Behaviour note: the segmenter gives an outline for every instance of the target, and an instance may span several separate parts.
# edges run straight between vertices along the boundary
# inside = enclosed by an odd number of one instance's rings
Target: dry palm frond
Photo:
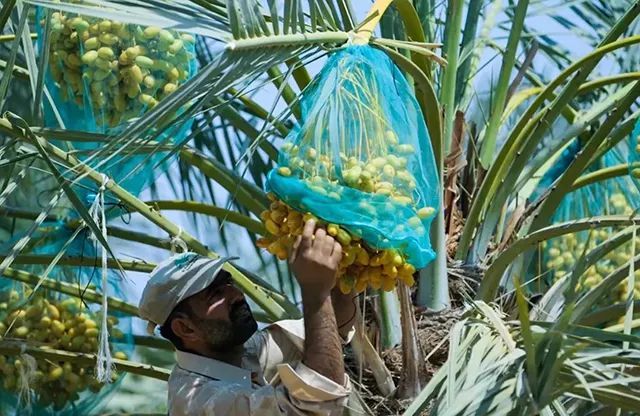
[[[429,407],[432,414],[437,416],[529,414],[573,414],[568,409],[594,410],[605,406],[638,412],[640,408],[640,379],[637,375],[640,368],[640,350],[631,348],[625,350],[618,345],[625,340],[637,345],[640,338],[632,336],[615,334],[593,328],[567,326],[565,331],[559,331],[557,323],[506,322],[500,312],[481,302],[476,302],[468,318],[453,326],[449,339],[450,347],[448,360],[405,413],[412,416]]]

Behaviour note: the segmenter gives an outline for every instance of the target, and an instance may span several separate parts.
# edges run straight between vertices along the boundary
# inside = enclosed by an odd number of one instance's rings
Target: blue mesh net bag
[[[640,194],[634,186],[630,175],[625,175],[595,182],[579,188],[564,197],[553,217],[553,223],[557,223],[608,215],[619,215],[630,216],[640,205]],[[602,227],[561,236],[542,243],[540,251],[536,257],[535,266],[536,276],[543,276],[548,283],[558,280],[571,272],[580,257],[587,254],[597,246],[621,231],[625,227]],[[596,263],[587,269],[581,278],[578,289],[585,290],[595,287],[609,274],[628,263],[633,256],[631,240],[606,255]],[[548,188],[566,167],[580,149],[580,145],[576,142],[568,147],[555,165],[555,169],[547,174],[541,181],[541,188]],[[589,168],[588,172],[623,164],[626,159],[626,150],[624,146],[618,146],[605,154]],[[625,302],[628,295],[627,282],[623,281],[611,294],[611,302]],[[637,281],[634,296],[640,300],[640,270],[636,270]],[[636,244],[640,244],[640,239],[636,239]]]
[[[48,68],[45,77],[45,83],[52,100],[44,99],[45,126],[115,136],[131,122],[143,115],[192,77],[197,69],[194,46],[196,40],[192,35],[164,29],[122,23],[102,18],[84,16],[49,10]],[[129,145],[118,155],[98,169],[109,176],[119,179],[120,185],[136,194],[164,169],[155,166],[165,155],[158,153],[149,159],[144,152],[137,151],[141,145]],[[147,132],[159,142],[180,142],[187,136],[191,123],[184,123],[162,132]],[[72,148],[62,135],[58,144],[66,150],[76,150],[81,160],[87,160],[92,151],[104,148],[105,143],[88,141],[74,142]],[[37,13],[38,29],[38,48],[42,52],[44,48],[47,9],[39,8]]]
[[[279,155],[278,167],[268,174],[268,189],[278,198],[271,210],[282,212],[281,204],[296,212],[313,214],[331,227],[339,227],[332,234],[348,233],[350,238],[339,238],[345,252],[345,288],[354,283],[361,289],[368,283],[374,287],[393,288],[394,267],[412,284],[411,271],[427,265],[435,256],[429,240],[430,224],[439,206],[440,195],[437,171],[429,137],[421,111],[405,78],[386,54],[368,46],[348,46],[334,53],[301,98],[302,122],[287,137]],[[281,254],[299,228],[279,225],[277,213],[267,228],[284,238],[269,250]],[[368,250],[369,261],[360,253]],[[264,243],[269,248],[274,238]],[[355,241],[359,247],[354,248],[349,245]],[[273,220],[280,230],[275,230]]]
[[[100,299],[102,291],[99,266],[55,266],[46,277],[62,285],[56,291],[44,283],[34,291],[35,283],[6,278],[0,279],[0,338],[45,351],[53,352],[60,350],[71,356],[75,353],[96,354],[101,323]],[[0,414],[8,416],[15,415],[83,415],[92,414],[103,405],[110,393],[114,392],[123,379],[123,374],[113,373],[111,383],[104,384],[97,381],[94,370],[95,364],[58,356],[34,354],[27,349],[24,353],[0,355]],[[125,359],[133,353],[132,318],[116,308],[109,307],[107,320],[112,357]],[[29,254],[52,255],[58,253],[73,233],[59,223],[50,223],[40,227],[28,250]],[[96,258],[96,251],[93,243],[81,233],[67,248],[66,255],[77,258]],[[111,297],[125,300],[122,279],[110,270],[108,292]],[[15,269],[41,277],[47,266],[34,266],[14,265]],[[14,245],[16,239],[3,246],[4,253]]]

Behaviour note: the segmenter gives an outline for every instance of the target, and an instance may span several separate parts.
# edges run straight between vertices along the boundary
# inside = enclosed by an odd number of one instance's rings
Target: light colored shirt
[[[240,368],[214,359],[180,351],[176,352],[177,364],[174,368],[168,382],[170,416],[239,416],[320,415],[325,416],[342,415],[351,391],[350,381],[346,375],[342,386],[301,363],[304,338],[304,320],[284,320],[279,321],[256,333],[244,344],[245,349]]]

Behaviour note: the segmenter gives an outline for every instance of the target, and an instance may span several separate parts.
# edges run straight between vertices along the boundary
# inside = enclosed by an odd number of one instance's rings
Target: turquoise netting
[[[83,296],[87,288],[102,294],[100,260],[94,265],[76,266],[62,265],[54,266],[47,277],[52,280],[64,283],[73,290],[75,296],[42,286],[33,292],[34,285],[6,278],[0,279],[0,336],[6,339],[27,340],[29,345],[81,353],[96,354],[101,317],[101,305],[94,300],[90,301]],[[26,370],[28,359],[21,355],[0,356],[0,415],[18,415],[69,416],[93,414],[105,404],[105,399],[117,389],[123,379],[124,373],[118,375],[111,384],[101,384],[95,378],[94,365],[62,360],[36,358],[34,368]],[[45,223],[37,231],[28,247],[23,254],[40,255],[56,255],[73,233],[60,222]],[[131,316],[111,307],[108,312],[111,354],[124,354],[130,358],[134,348]],[[80,233],[68,246],[65,257],[80,259],[91,259],[99,256],[87,233]],[[109,270],[109,282],[108,293],[111,298],[126,300],[126,284],[116,271]],[[40,276],[46,271],[47,265],[16,265],[12,267]],[[1,252],[7,253],[21,237],[17,237],[0,246]],[[56,368],[63,369],[60,375],[56,376]],[[20,387],[24,382],[26,386],[22,393]]]
[[[349,46],[334,53],[303,95],[301,101],[302,123],[290,133],[280,153],[278,167],[269,173],[267,188],[296,210],[312,213],[327,222],[339,224],[377,249],[396,248],[416,267],[422,268],[435,257],[429,238],[430,224],[440,204],[439,181],[432,148],[421,110],[405,77],[386,54],[369,46]]]
[[[630,148],[628,162],[631,176],[636,187],[640,189],[640,145],[640,120],[639,118],[635,125],[635,127],[629,139],[629,146]]]
[[[626,174],[591,183],[577,188],[562,199],[553,216],[552,223],[570,222],[574,220],[588,220],[593,217],[613,215],[631,216],[640,205],[640,193],[633,185],[631,176]],[[571,272],[580,258],[622,230],[624,227],[595,227],[591,229],[554,238],[542,243],[533,263],[535,276],[540,276],[549,284]],[[593,288],[617,268],[622,267],[635,255],[629,242],[610,252],[586,270],[579,283],[580,288]],[[566,149],[558,160],[542,179],[535,195],[542,195],[566,169],[580,149],[578,142],[574,142]],[[621,143],[596,160],[586,171],[586,174],[624,164],[628,157],[625,143]],[[611,293],[612,301],[625,300],[627,293],[627,283],[623,282]],[[640,285],[635,289],[640,291]]]
[[[50,98],[44,97],[44,121],[46,127],[101,134],[114,138],[136,120],[196,74],[195,37],[174,31],[117,22],[106,19],[52,11],[50,18],[50,37],[45,82]],[[106,143],[87,139],[70,143],[62,131],[60,140],[53,142],[67,151],[71,151],[94,168],[99,163],[97,170],[114,179],[128,191],[137,194],[168,167],[167,163],[159,164],[168,153],[155,149],[155,155],[148,157],[152,146],[144,149],[139,142],[119,145],[97,158],[91,156],[105,147]],[[168,144],[182,142],[190,131],[191,122],[161,131],[148,133],[156,142]],[[37,17],[38,51],[44,51],[45,8],[38,8]],[[103,164],[106,157],[112,158]]]

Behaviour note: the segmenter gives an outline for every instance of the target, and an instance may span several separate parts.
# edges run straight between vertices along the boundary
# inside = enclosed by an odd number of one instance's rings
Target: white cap
[[[139,316],[157,325],[163,325],[175,306],[183,300],[205,289],[213,283],[224,264],[237,257],[228,257],[213,259],[190,252],[173,256],[162,262],[151,272],[150,278],[145,287],[139,303]]]

